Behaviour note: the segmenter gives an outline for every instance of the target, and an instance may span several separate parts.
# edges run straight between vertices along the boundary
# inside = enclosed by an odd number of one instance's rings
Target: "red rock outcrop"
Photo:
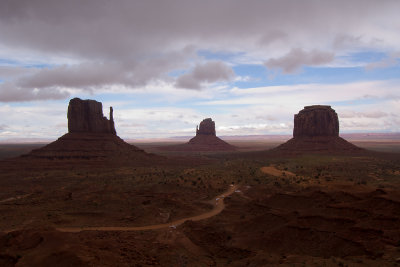
[[[196,136],[189,140],[189,142],[185,144],[179,145],[170,146],[161,148],[162,150],[177,151],[229,151],[236,150],[236,147],[227,143],[216,136],[215,123],[211,118],[206,118],[201,122],[199,126],[196,127]]]
[[[320,152],[361,151],[362,149],[350,143],[339,136],[339,122],[337,113],[330,106],[318,105],[311,106],[307,106],[297,114],[294,117],[294,121],[293,138],[277,147],[273,151],[283,152],[293,154],[307,152]]]
[[[216,136],[215,123],[211,118],[206,118],[200,123],[199,127],[196,128],[196,136],[199,135],[211,135]]]
[[[57,140],[39,149],[36,149],[23,157],[42,159],[61,160],[70,159],[83,160],[81,159],[94,160],[112,160],[117,162],[123,160],[134,160],[141,161],[149,159],[155,156],[146,153],[142,150],[133,145],[126,143],[116,135],[113,117],[113,109],[110,107],[110,119],[104,118],[102,110],[102,103],[92,100],[83,100],[75,98],[69,101],[68,112],[68,133],[64,135]]]
[[[75,98],[70,100],[68,108],[68,112],[67,116],[68,120],[68,133],[108,133],[116,135],[113,117],[113,110],[110,106],[110,120],[103,116],[103,110],[102,103],[94,100],[82,100],[78,98]]]
[[[294,117],[294,125],[293,136],[295,137],[310,136],[308,137],[317,136],[339,136],[339,123],[337,113],[330,106],[318,105],[311,106],[307,106],[297,114]]]

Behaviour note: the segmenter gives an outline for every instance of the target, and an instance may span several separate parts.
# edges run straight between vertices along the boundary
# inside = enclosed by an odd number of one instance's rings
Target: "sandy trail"
[[[108,226],[102,227],[98,226],[94,227],[65,227],[55,228],[59,231],[64,232],[70,232],[93,231],[134,231],[149,230],[153,230],[170,227],[174,228],[179,225],[185,222],[190,220],[194,221],[198,221],[212,217],[220,213],[225,207],[224,202],[224,198],[234,193],[237,189],[239,185],[230,185],[230,188],[225,192],[219,195],[214,199],[215,203],[214,207],[211,211],[194,216],[181,219],[171,222],[163,224],[150,225],[144,226],[135,227],[115,226]]]
[[[27,197],[31,195],[32,194],[27,194],[18,196],[14,197],[11,197],[6,199],[0,200],[0,204],[3,203],[4,203],[16,200],[22,199]]]

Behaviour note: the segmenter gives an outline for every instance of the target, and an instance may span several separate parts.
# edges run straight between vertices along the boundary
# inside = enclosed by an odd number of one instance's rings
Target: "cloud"
[[[59,127],[60,123],[67,125],[67,118],[66,114],[67,110],[67,103],[60,105],[60,103],[51,103],[38,100],[37,105],[33,106],[22,105],[16,106],[9,104],[4,104],[0,105],[0,116],[4,125],[7,125],[6,131],[0,132],[0,139],[12,137],[33,138],[56,138],[67,132],[67,127]]]
[[[0,84],[0,102],[25,101],[43,99],[60,99],[70,96],[65,90],[72,89],[82,92],[86,91],[91,92],[107,89],[117,86],[133,89],[146,87],[144,86],[161,81],[172,83],[174,78],[167,76],[168,71],[187,66],[185,60],[189,57],[196,58],[192,48],[187,47],[180,51],[174,51],[143,62],[133,62],[129,63],[121,62],[86,62],[78,64],[68,65],[63,65],[40,68],[32,68],[14,67],[6,66],[0,67],[0,82],[2,78],[6,81]]]
[[[26,68],[21,67],[7,66],[0,66],[0,80],[3,80],[8,79],[6,80],[12,79],[16,77],[18,77],[27,72]]]
[[[356,47],[362,45],[362,36],[353,36],[341,33],[337,35],[333,41],[333,47],[337,49],[344,48],[351,48]]]
[[[267,46],[275,42],[280,41],[284,41],[288,39],[288,34],[282,31],[278,30],[273,30],[263,35],[259,40],[259,44],[262,46]]]
[[[400,129],[399,124],[392,114],[400,114],[399,82],[362,82],[342,84],[340,80],[333,84],[295,84],[309,81],[310,76],[282,77],[271,84],[291,83],[290,86],[267,86],[262,76],[270,73],[263,71],[255,74],[257,78],[252,78],[252,71],[262,66],[285,73],[293,73],[306,66],[364,67],[366,60],[355,60],[352,55],[368,52],[391,55],[397,51],[400,43],[398,12],[400,1],[386,0],[377,5],[376,0],[326,1],[316,4],[315,0],[292,1],[288,0],[217,1],[178,0],[150,1],[108,0],[64,1],[40,0],[1,0],[0,7],[0,108],[10,105],[11,109],[1,114],[2,122],[8,126],[7,131],[21,135],[53,135],[54,124],[65,123],[65,104],[62,114],[53,117],[38,108],[72,96],[89,97],[104,101],[111,98],[117,102],[121,95],[127,103],[122,107],[155,109],[160,106],[166,109],[152,115],[134,109],[138,116],[124,121],[124,125],[142,124],[147,126],[141,129],[125,126],[118,131],[126,136],[131,134],[153,136],[180,133],[184,130],[192,133],[195,124],[205,117],[216,117],[218,125],[232,129],[230,133],[245,133],[247,125],[261,133],[288,128],[295,114],[306,104],[331,104],[340,115],[345,109],[356,113],[353,118],[342,118],[345,120],[379,126],[379,120],[392,123],[391,130]],[[384,61],[367,64],[366,69],[390,66],[394,61]],[[36,121],[46,130],[26,126],[26,121]],[[167,109],[167,105],[191,108],[180,111]],[[39,110],[26,110],[19,107],[29,105]],[[377,118],[372,117],[381,115],[375,111],[381,111],[390,115]],[[380,78],[394,77],[393,70]],[[13,102],[34,101],[34,103],[21,105]],[[370,104],[363,108],[358,105],[365,100]],[[115,105],[115,116],[118,117],[120,106]],[[236,81],[242,88],[230,88]],[[349,82],[359,77],[343,77]],[[250,84],[265,87],[245,88]],[[199,118],[185,117],[185,112]]]
[[[2,131],[6,129],[7,127],[8,129],[8,126],[4,124],[1,124],[0,127],[0,131]]]
[[[380,111],[369,111],[359,112],[347,110],[344,110],[339,114],[341,118],[371,118],[375,119],[382,118],[390,116],[388,113]]]
[[[305,52],[302,48],[298,48],[293,49],[285,55],[279,58],[273,58],[268,60],[264,64],[267,68],[274,69],[282,69],[285,74],[293,73],[299,70],[303,66],[316,66],[321,65],[332,62],[334,58],[334,53],[315,50],[309,52]]]
[[[223,105],[227,106],[232,105],[259,105],[257,104],[271,105],[269,104],[287,106],[300,104],[299,109],[304,105],[308,105],[330,103],[345,103],[348,105],[365,100],[374,101],[380,101],[390,99],[400,99],[400,95],[399,91],[400,85],[400,80],[390,80],[388,81],[375,81],[359,82],[336,84],[304,84],[286,85],[268,86],[242,89],[240,88],[232,88],[230,92],[232,96],[224,99],[215,99],[198,102],[198,104],[205,105]]]
[[[229,81],[233,79],[235,75],[233,69],[222,62],[218,61],[213,61],[202,64],[196,65],[192,71],[188,73],[182,75],[178,78],[175,85],[179,88],[193,89],[197,90],[202,89],[203,85],[218,82],[224,82]]]
[[[372,0],[335,1],[318,4],[311,0],[294,3],[288,0],[272,1],[233,2],[229,0],[214,1],[176,0],[166,0],[161,2],[117,0],[111,4],[104,0],[88,0],[84,2],[76,0],[57,2],[46,0],[31,1],[27,0],[16,1],[5,0],[0,2],[0,58],[22,63],[35,62],[34,70],[22,70],[33,77],[27,78],[21,72],[21,77],[17,77],[16,68],[1,79],[13,82],[16,88],[34,90],[61,86],[90,87],[94,90],[109,85],[123,85],[133,90],[156,82],[174,82],[169,73],[176,71],[188,72],[194,64],[202,65],[205,59],[196,55],[200,51],[221,51],[238,55],[233,61],[237,63],[264,62],[268,68],[282,69],[284,73],[292,73],[304,65],[316,66],[330,62],[333,55],[344,53],[362,39],[364,46],[391,52],[400,42],[397,32],[400,25],[396,12],[400,6],[399,2],[387,0],[384,4],[378,5]],[[200,89],[202,81],[188,73],[175,83],[182,87],[193,89]],[[50,64],[51,68],[41,70],[41,64]],[[370,43],[380,39],[379,43]]]
[[[64,99],[70,96],[70,93],[61,88],[46,88],[38,89],[36,88],[32,90],[29,88],[17,88],[14,84],[6,83],[2,83],[0,86],[0,102],[15,102],[17,101],[22,102],[26,101],[47,100],[51,100]]]
[[[372,70],[382,68],[386,68],[398,65],[399,63],[400,54],[399,52],[395,53],[396,52],[392,53],[387,57],[383,58],[382,60],[366,64],[365,67],[366,70]]]

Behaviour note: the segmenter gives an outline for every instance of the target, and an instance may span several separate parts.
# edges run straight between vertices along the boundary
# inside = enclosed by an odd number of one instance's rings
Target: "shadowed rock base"
[[[340,137],[332,136],[317,136],[313,137],[297,137],[291,139],[285,143],[280,145],[271,151],[282,152],[292,154],[308,152],[360,152],[364,150],[352,144],[344,139]]]
[[[217,137],[212,135],[198,135],[194,137],[186,144],[167,146],[159,147],[160,150],[169,151],[200,151],[204,152],[211,151],[235,151],[237,147],[231,145]]]
[[[127,143],[117,136],[110,134],[82,133],[67,133],[54,142],[49,144],[42,148],[33,150],[30,154],[23,156],[28,157],[47,159],[116,159],[124,158],[128,159],[141,158],[146,158],[150,156],[142,150],[133,145]]]
[[[194,149],[201,151],[229,151],[236,150],[236,148],[228,143],[213,135],[203,135],[199,134],[191,139],[190,140],[186,146],[186,147],[190,148],[191,147]]]

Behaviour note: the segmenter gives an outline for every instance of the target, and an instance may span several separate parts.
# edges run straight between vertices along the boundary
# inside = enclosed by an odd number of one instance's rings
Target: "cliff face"
[[[320,136],[339,136],[339,125],[338,116],[336,112],[330,106],[315,105],[311,106],[307,106],[297,114],[294,117],[294,126],[293,135],[295,138],[305,136],[311,137]]]
[[[68,133],[107,133],[111,134],[116,135],[113,117],[113,110],[110,106],[110,120],[103,116],[102,103],[94,100],[82,100],[78,98],[75,98],[70,100],[68,108]]]
[[[215,123],[211,118],[206,118],[201,122],[199,126],[196,130],[196,136],[199,135],[211,135],[216,136]]]

